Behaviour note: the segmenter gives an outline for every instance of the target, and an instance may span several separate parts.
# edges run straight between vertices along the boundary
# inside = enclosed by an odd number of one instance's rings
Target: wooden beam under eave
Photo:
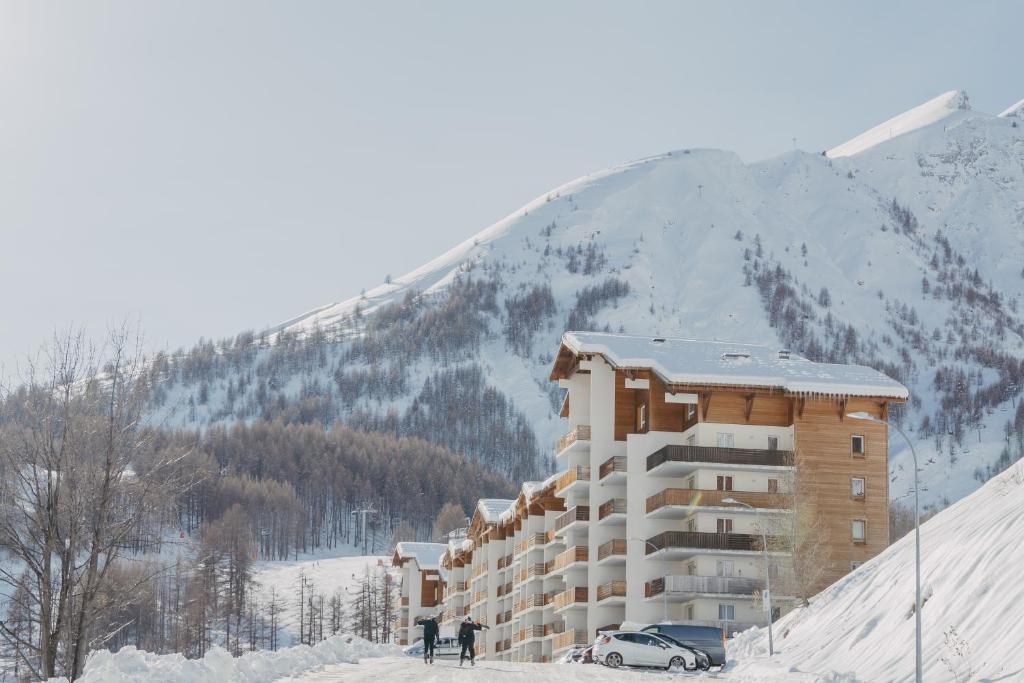
[[[752,410],[756,394],[750,393],[745,398],[745,418],[747,423],[749,423],[751,418]]]

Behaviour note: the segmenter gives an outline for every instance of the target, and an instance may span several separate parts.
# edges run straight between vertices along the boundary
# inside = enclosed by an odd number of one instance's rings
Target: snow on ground
[[[385,568],[390,569],[391,558],[386,556],[355,556],[356,548],[345,547],[317,555],[300,555],[299,559],[291,561],[262,561],[254,564],[254,573],[258,586],[257,590],[260,602],[265,606],[269,604],[272,593],[276,593],[277,599],[282,606],[281,619],[282,632],[281,637],[282,644],[291,644],[297,638],[298,632],[300,575],[304,574],[308,582],[312,582],[317,594],[324,596],[325,601],[337,592],[341,593],[347,604],[349,592],[354,591],[364,577],[366,569],[370,568],[376,575]]]
[[[890,139],[919,129],[941,120],[955,111],[968,109],[966,93],[957,90],[949,91],[903,113],[891,118],[846,142],[827,151],[829,158],[836,158],[855,155]]]
[[[922,616],[924,681],[1024,681],[1024,586],[1018,572],[1024,560],[1024,461],[1015,465],[972,494],[944,510],[922,526]],[[808,608],[797,610],[783,618],[774,628],[778,662],[808,671],[849,671],[855,681],[912,681],[914,677],[914,541],[912,532],[851,574],[819,594]],[[739,661],[734,672],[738,677],[767,654],[767,630],[750,630],[734,639],[729,656]]]

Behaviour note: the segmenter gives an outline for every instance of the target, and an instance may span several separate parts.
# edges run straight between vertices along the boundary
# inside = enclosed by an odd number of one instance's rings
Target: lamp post
[[[770,581],[769,560],[767,550],[767,540],[764,523],[761,520],[760,512],[754,507],[746,503],[730,498],[726,498],[721,501],[725,504],[745,506],[754,512],[757,517],[759,525],[761,529],[763,550],[765,566],[766,597],[765,600],[769,617],[768,620],[769,656],[773,656],[774,652],[773,641],[773,615],[771,599],[771,588]]]
[[[663,621],[668,623],[668,614],[667,597],[668,587],[667,576],[663,574],[663,588],[662,592],[663,600]],[[640,541],[651,547],[656,552],[661,549],[648,540],[637,537],[630,537],[626,540]]]
[[[904,439],[910,448],[914,464],[914,501],[915,523],[915,647],[916,672],[915,679],[916,683],[922,683],[922,669],[921,588],[920,536],[918,462],[914,445],[905,432],[896,425],[884,420],[875,417],[866,412],[859,411],[846,414],[849,418],[877,423],[895,429]]]

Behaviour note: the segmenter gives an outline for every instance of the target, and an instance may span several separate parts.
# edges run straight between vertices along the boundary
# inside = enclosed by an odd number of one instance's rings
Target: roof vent
[[[779,350],[778,355],[779,359],[788,360],[791,358],[791,351],[787,349]]]
[[[661,344],[659,343],[663,343],[667,340],[664,338],[654,338],[650,341],[652,341],[652,343],[656,343]]]
[[[745,360],[751,357],[749,353],[741,352],[727,352],[722,355],[722,359],[728,361],[741,360]]]

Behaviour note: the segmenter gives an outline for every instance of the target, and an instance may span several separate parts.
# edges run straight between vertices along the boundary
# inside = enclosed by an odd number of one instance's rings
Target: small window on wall
[[[865,438],[861,435],[853,435],[851,438],[851,450],[853,455],[863,457],[865,454]]]
[[[722,491],[733,491],[733,476],[726,476],[718,475],[717,478],[717,490]]]
[[[719,620],[724,621],[733,621],[735,618],[735,605],[729,604],[719,604]]]
[[[779,493],[779,479],[768,479],[768,493]]]
[[[687,604],[685,611],[685,618],[688,620],[694,620],[694,606],[691,604]]]
[[[639,432],[643,432],[647,431],[647,405],[643,403],[637,406],[636,423],[636,430]]]
[[[687,488],[691,490],[695,489],[696,488],[695,483],[695,478],[691,476],[687,480]]]
[[[734,562],[731,560],[716,560],[716,575],[722,577],[730,577],[734,576]]]
[[[730,448],[734,447],[734,434],[730,433],[717,433],[717,446],[721,448]]]
[[[852,520],[852,539],[854,543],[866,543],[866,520]]]
[[[731,533],[733,529],[733,520],[725,518],[718,518],[717,521],[717,533]]]
[[[778,437],[774,436],[768,436],[768,450],[773,451],[778,451]]]
[[[688,422],[693,420],[696,416],[696,404],[686,404],[686,419]]]
[[[695,532],[696,530],[696,523],[694,519],[691,519],[687,520],[687,531],[690,532]]]
[[[866,481],[864,477],[851,477],[851,494],[854,498],[863,499],[865,496]]]
[[[687,437],[686,444],[688,446],[695,446],[695,435],[692,434]]]

